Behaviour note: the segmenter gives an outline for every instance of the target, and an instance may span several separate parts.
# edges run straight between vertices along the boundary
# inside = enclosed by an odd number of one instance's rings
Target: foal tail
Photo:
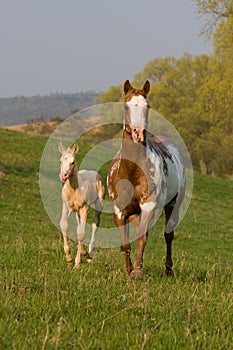
[[[105,195],[105,188],[101,177],[100,174],[97,173],[96,185],[98,200],[99,198],[99,204],[100,206],[99,211],[102,211],[104,203]]]
[[[97,196],[95,202],[94,201],[95,207],[95,215],[93,219],[93,223],[95,223],[99,228],[100,220],[100,216],[103,209],[105,196],[105,188],[101,177],[100,174],[97,173],[96,184]]]

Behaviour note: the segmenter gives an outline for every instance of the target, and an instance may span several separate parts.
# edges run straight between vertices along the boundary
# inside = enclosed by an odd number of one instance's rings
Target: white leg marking
[[[151,202],[146,202],[142,204],[140,204],[141,209],[142,211],[149,212],[155,208],[156,204],[155,202],[149,201]]]
[[[97,226],[95,223],[92,223],[92,232],[91,239],[89,245],[89,251],[88,251],[90,259],[88,259],[88,262],[91,262],[91,260],[93,257],[93,251],[95,239],[96,232],[98,227]]]
[[[122,213],[120,209],[114,204],[114,211],[118,218],[119,219],[121,219],[122,215]]]

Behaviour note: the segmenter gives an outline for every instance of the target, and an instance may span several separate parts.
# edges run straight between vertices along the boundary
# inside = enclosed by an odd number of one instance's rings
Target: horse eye
[[[74,161],[70,164],[74,165]]]

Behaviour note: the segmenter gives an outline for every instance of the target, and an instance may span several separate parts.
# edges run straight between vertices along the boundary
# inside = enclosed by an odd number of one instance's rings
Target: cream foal
[[[60,227],[63,235],[64,243],[64,250],[67,263],[72,263],[72,259],[68,242],[67,230],[68,228],[68,218],[71,212],[75,210],[77,223],[77,237],[78,241],[77,254],[75,260],[75,268],[79,267],[81,259],[81,254],[86,256],[88,262],[92,262],[95,235],[100,223],[100,215],[103,208],[105,193],[105,189],[100,175],[96,171],[84,170],[78,171],[75,159],[76,154],[78,151],[78,145],[74,144],[72,148],[65,149],[61,143],[59,143],[59,150],[62,154],[60,160],[60,179],[64,184],[62,191],[62,197],[63,203],[62,214],[60,222]],[[95,205],[95,214],[92,223],[92,233],[88,252],[84,249],[85,227],[91,203]]]

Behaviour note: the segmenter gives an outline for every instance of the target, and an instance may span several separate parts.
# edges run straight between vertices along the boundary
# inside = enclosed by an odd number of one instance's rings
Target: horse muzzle
[[[144,129],[143,127],[139,127],[135,126],[132,125],[131,127],[132,129],[132,133],[131,131],[132,138],[134,142],[140,142],[140,143],[144,141],[145,136],[144,135]]]
[[[62,182],[65,182],[68,178],[69,177],[68,173],[59,173],[59,177]]]

